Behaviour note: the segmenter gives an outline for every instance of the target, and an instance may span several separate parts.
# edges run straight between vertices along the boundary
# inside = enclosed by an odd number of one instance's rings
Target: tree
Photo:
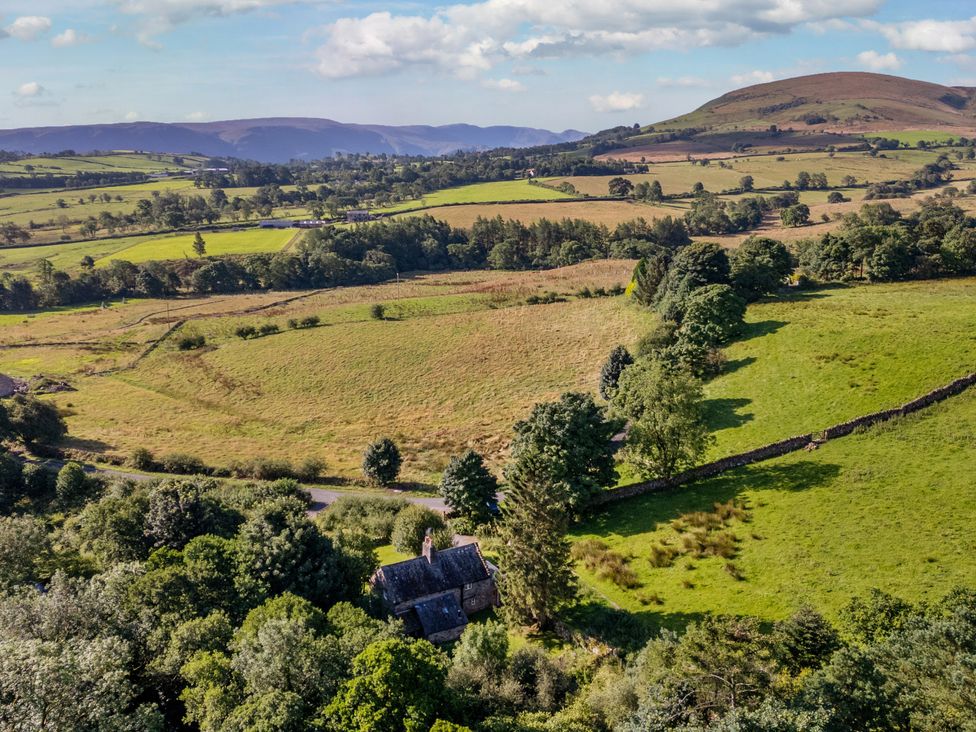
[[[425,506],[412,504],[399,512],[394,522],[391,534],[391,542],[398,551],[415,555],[420,554],[424,541],[428,531],[432,532],[436,538],[435,543],[436,548],[447,548],[451,546],[452,535],[446,531],[447,527],[443,518],[440,514]]]
[[[34,397],[17,394],[7,403],[7,413],[11,431],[26,444],[39,443],[50,444],[58,442],[67,434],[67,427],[55,405],[49,402],[40,400]]]
[[[557,609],[576,598],[576,581],[570,565],[570,547],[565,535],[569,519],[567,507],[572,498],[567,482],[552,482],[549,462],[537,452],[522,457],[519,469],[511,473],[505,501],[501,504],[502,516],[499,529],[499,550],[501,565],[506,568],[499,580],[499,589],[503,602],[503,612],[514,622],[544,629],[550,626]]]
[[[809,207],[805,204],[799,203],[783,209],[780,214],[782,223],[786,226],[794,228],[803,226],[809,223],[810,212]]]
[[[43,561],[49,559],[51,548],[47,530],[42,519],[30,516],[0,516],[0,588],[0,592],[7,592],[26,582],[39,579],[38,570]]]
[[[744,175],[740,180],[739,185],[740,189],[744,192],[750,192],[754,190],[754,180],[753,176],[749,175]]]
[[[449,507],[455,512],[480,524],[490,520],[496,508],[497,502],[498,481],[485,465],[483,457],[475,451],[470,449],[461,455],[452,457],[442,477],[441,486],[441,493]]]
[[[626,347],[618,345],[611,352],[601,368],[599,390],[601,397],[606,400],[611,400],[617,388],[620,377],[626,368],[635,362]]]
[[[527,468],[545,470],[546,481],[554,486],[557,493],[564,497],[570,510],[577,511],[584,507],[592,495],[615,481],[616,473],[612,438],[620,428],[618,421],[606,417],[605,409],[597,405],[589,394],[570,392],[562,395],[558,401],[537,404],[527,419],[514,425],[515,434],[511,446],[512,462],[506,471],[506,477],[511,481]]]
[[[640,304],[648,307],[652,305],[656,297],[660,286],[666,274],[670,258],[666,252],[660,252],[643,258],[636,264],[633,276],[634,287],[632,292],[634,297]]]
[[[76,504],[86,499],[95,481],[86,475],[83,466],[76,462],[67,462],[58,473],[55,485],[55,491],[60,504],[68,506]]]
[[[205,256],[206,252],[206,244],[200,232],[196,232],[193,240],[192,247],[195,254],[199,257]]]
[[[608,184],[608,191],[610,196],[621,197],[627,197],[631,195],[634,189],[633,183],[628,179],[620,177],[615,177],[610,180]]]
[[[31,234],[28,230],[17,224],[9,221],[0,224],[0,237],[6,244],[11,245],[20,242],[26,242],[31,238]]]
[[[353,660],[353,678],[344,683],[338,694],[325,709],[321,721],[324,728],[333,732],[425,732],[450,704],[446,684],[448,662],[443,653],[425,640],[398,639],[379,640],[369,646]]]
[[[681,469],[691,467],[703,456],[711,440],[704,418],[702,386],[699,381],[684,372],[666,369],[658,362],[645,359],[628,368],[623,374],[613,404],[615,409],[631,421],[625,447],[627,456],[646,478],[671,478]]]
[[[364,452],[362,468],[365,476],[370,482],[378,485],[387,486],[393,484],[398,477],[401,465],[401,456],[399,450],[394,442],[388,438],[382,438],[368,446]]]
[[[684,317],[677,333],[678,340],[706,348],[710,348],[727,342],[742,329],[747,304],[730,285],[714,284],[695,289],[686,299]]]
[[[731,260],[731,280],[733,286],[739,294],[750,303],[764,296],[778,291],[792,271],[792,260],[789,252],[781,242],[766,238],[750,237],[733,252]]]
[[[149,490],[148,507],[145,520],[145,533],[154,547],[165,547],[180,550],[194,537],[206,532],[206,509],[197,483],[186,481],[166,481],[156,485]]]

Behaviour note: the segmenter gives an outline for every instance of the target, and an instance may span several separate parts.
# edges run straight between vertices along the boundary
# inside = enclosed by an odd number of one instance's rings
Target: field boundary
[[[919,411],[963,392],[976,384],[976,371],[926,393],[898,407],[867,414],[827,428],[821,431],[795,436],[705,464],[681,473],[669,479],[657,479],[613,488],[593,497],[591,505],[597,507],[633,497],[666,490],[704,478],[712,477],[736,468],[767,460],[805,449],[814,449],[826,441],[846,436],[861,428],[868,427]]]

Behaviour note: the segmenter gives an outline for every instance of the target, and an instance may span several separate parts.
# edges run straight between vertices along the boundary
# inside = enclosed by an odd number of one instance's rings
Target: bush
[[[387,438],[383,438],[369,445],[364,453],[362,466],[365,477],[372,483],[385,486],[393,484],[398,477],[401,465],[401,458],[399,450],[393,441]]]
[[[63,505],[72,505],[82,502],[97,484],[87,476],[82,465],[75,462],[69,462],[59,471],[55,484],[55,489],[58,500]]]
[[[261,336],[267,336],[277,334],[280,330],[279,326],[270,322],[265,324],[261,325],[258,331]]]
[[[255,337],[257,334],[257,330],[252,326],[243,326],[235,329],[235,335],[242,339],[247,339]]]
[[[245,461],[235,461],[228,467],[231,474],[239,478],[251,478],[259,480],[275,480],[293,477],[293,470],[291,465],[287,460],[266,458],[252,458]]]
[[[339,498],[319,514],[318,522],[323,531],[334,534],[345,531],[366,536],[376,546],[389,543],[395,519],[399,513],[409,505],[404,499],[364,496],[350,496]]]
[[[152,453],[148,449],[139,447],[133,450],[126,462],[128,466],[137,470],[147,471],[151,471],[157,468],[157,464]]]
[[[10,431],[26,444],[37,443],[51,444],[60,441],[67,433],[67,426],[54,404],[29,396],[17,394],[8,402],[6,416]]]
[[[206,338],[202,335],[198,335],[192,336],[188,335],[180,338],[177,342],[178,349],[182,351],[196,350],[206,346]]]
[[[54,488],[53,474],[50,470],[36,463],[25,463],[22,469],[22,476],[23,490],[27,497],[33,499],[39,498],[48,494]]]
[[[299,328],[299,323],[297,319],[291,318],[293,319],[288,319],[287,324],[287,325],[289,329],[295,329]]]
[[[159,466],[162,471],[168,473],[188,475],[201,474],[206,474],[210,472],[204,462],[200,459],[194,456],[183,453],[170,453],[159,458]]]
[[[412,504],[400,512],[394,521],[391,536],[391,541],[397,550],[405,553],[420,554],[428,529],[434,534],[433,539],[436,548],[447,548],[451,546],[451,540],[444,518],[438,513],[424,506]]]
[[[326,468],[326,464],[324,460],[316,457],[308,457],[303,460],[294,471],[294,477],[298,480],[304,482],[315,482],[321,477]]]
[[[379,320],[385,320],[385,306],[381,304],[373,304],[370,309],[370,315],[372,319]]]
[[[303,318],[300,322],[301,327],[306,328],[317,327],[320,323],[320,318],[314,315]]]

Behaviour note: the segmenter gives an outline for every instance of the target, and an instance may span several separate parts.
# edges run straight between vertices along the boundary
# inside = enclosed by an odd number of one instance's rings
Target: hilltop
[[[197,123],[136,122],[116,124],[26,128],[0,131],[0,150],[39,154],[70,150],[85,152],[96,150],[138,150],[157,153],[194,152],[209,156],[245,158],[266,162],[286,162],[293,159],[317,159],[343,153],[426,155],[450,154],[459,150],[481,150],[510,147],[517,148],[577,141],[585,134],[574,130],[557,132],[527,127],[503,126],[480,127],[468,124],[395,126],[341,123],[330,119],[304,118],[261,118]]]

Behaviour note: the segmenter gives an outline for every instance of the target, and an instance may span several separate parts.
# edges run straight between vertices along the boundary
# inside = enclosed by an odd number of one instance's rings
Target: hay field
[[[457,227],[469,228],[478,217],[489,218],[500,216],[505,219],[515,219],[527,224],[543,219],[558,220],[566,218],[583,219],[612,228],[620,223],[642,217],[648,220],[667,216],[682,217],[687,209],[687,205],[671,202],[660,205],[652,205],[629,201],[590,201],[580,200],[565,203],[467,205],[436,208],[408,215],[429,215]]]

